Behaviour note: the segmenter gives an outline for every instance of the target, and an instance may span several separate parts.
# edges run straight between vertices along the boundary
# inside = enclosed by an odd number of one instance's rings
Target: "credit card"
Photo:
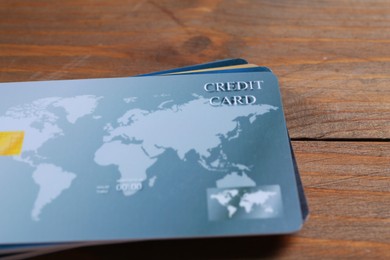
[[[0,163],[8,173],[1,173],[4,183],[22,185],[23,195],[8,189],[1,189],[0,193],[9,192],[20,202],[19,206],[0,217],[2,223],[16,223],[24,229],[19,233],[0,237],[1,243],[15,243],[58,242],[96,240],[149,239],[291,233],[301,228],[302,220],[291,155],[276,78],[269,72],[254,73],[215,74],[133,78],[60,81],[1,84],[0,91],[10,97],[0,104],[1,124],[26,132],[21,156],[1,157]],[[45,180],[55,183],[59,178],[61,182],[56,192],[46,188]],[[32,177],[35,187],[26,181],[26,176]],[[54,218],[61,212],[61,226]],[[1,208],[11,202],[1,200]],[[37,192],[38,185],[38,197],[30,196]],[[125,158],[124,152],[132,155]],[[118,214],[110,214],[116,209]],[[74,222],[76,212],[78,221]]]
[[[7,246],[0,246],[0,252],[3,252],[2,248],[7,251],[9,250],[13,251],[15,250],[19,251],[24,250],[22,252],[28,249],[32,252],[40,252],[40,254],[44,254],[48,250],[55,251],[77,247],[82,246],[86,243],[80,244],[74,243],[70,244],[52,243],[46,244],[40,244],[22,245],[18,250],[18,245],[10,245],[8,249]],[[308,209],[307,204],[299,174],[292,148],[291,149],[297,182],[298,189],[303,217],[305,220],[308,214]],[[213,69],[209,69],[211,70],[206,69],[200,70],[202,72],[206,71],[210,73],[227,73],[231,72],[234,73],[238,71],[237,69],[248,68],[252,68],[256,66],[252,64],[232,66],[227,66],[219,68],[214,68],[214,63],[208,63],[202,65],[207,66]],[[193,74],[199,71],[193,71],[191,67],[187,67],[189,71],[187,72]],[[233,59],[231,64],[234,64],[238,59]],[[218,67],[220,60],[215,63]],[[172,72],[175,70],[169,70]],[[38,250],[32,250],[34,249],[40,249]]]

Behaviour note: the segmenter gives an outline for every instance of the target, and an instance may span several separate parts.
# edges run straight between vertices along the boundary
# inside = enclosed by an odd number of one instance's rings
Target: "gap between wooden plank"
[[[302,142],[306,141],[325,142],[389,142],[390,140],[390,138],[324,138],[320,139],[314,138],[290,138],[291,141],[302,141]]]

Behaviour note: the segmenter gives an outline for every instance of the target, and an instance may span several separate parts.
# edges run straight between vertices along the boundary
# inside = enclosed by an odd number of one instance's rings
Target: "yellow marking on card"
[[[22,147],[24,138],[24,132],[22,131],[15,131],[11,132],[0,132],[0,156],[11,156],[20,155],[22,151]]]
[[[171,73],[165,74],[168,75],[175,75],[189,73],[201,72],[214,71],[231,69],[235,69],[250,68],[259,67],[258,65],[252,64],[243,64],[241,65],[236,65],[228,66],[213,68],[203,69],[186,71]]]

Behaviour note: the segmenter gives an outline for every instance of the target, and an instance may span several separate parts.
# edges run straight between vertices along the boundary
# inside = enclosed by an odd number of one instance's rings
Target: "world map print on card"
[[[229,188],[211,188],[207,190],[209,220],[243,219],[250,218],[254,219],[259,218],[273,218],[282,216],[282,204],[280,186],[278,185],[268,185],[266,186],[243,187]]]
[[[246,118],[251,125],[263,115],[279,108],[265,104],[256,104],[245,106],[237,106],[234,110],[227,106],[222,106],[210,108],[208,99],[193,93],[192,99],[184,103],[179,104],[168,98],[160,103],[155,109],[149,110],[135,108],[126,111],[117,119],[106,121],[101,130],[103,134],[101,139],[102,145],[95,151],[91,151],[90,156],[94,158],[93,163],[99,166],[114,166],[121,177],[113,182],[100,185],[95,190],[100,194],[108,194],[110,187],[114,187],[125,196],[130,196],[135,194],[145,186],[153,187],[157,177],[148,176],[147,172],[167,150],[174,150],[180,161],[187,162],[187,153],[194,151],[198,156],[198,163],[205,169],[212,172],[225,173],[224,177],[216,182],[217,187],[224,187],[231,182],[240,183],[247,185],[257,185],[249,176],[251,165],[245,165],[236,163],[228,157],[222,147],[223,143],[239,138],[242,131],[238,118]],[[12,157],[13,160],[26,164],[31,167],[32,173],[31,177],[39,189],[38,193],[31,210],[31,217],[33,221],[40,221],[43,210],[48,204],[53,203],[66,190],[72,191],[72,183],[80,173],[67,170],[65,165],[56,165],[49,157],[41,155],[40,150],[42,146],[46,145],[50,146],[50,142],[59,137],[67,139],[67,132],[60,127],[61,124],[83,131],[78,125],[78,120],[84,117],[88,120],[97,120],[94,111],[105,98],[92,95],[83,95],[68,98],[50,97],[36,100],[31,103],[9,108],[4,115],[0,117],[0,124],[11,130],[15,129],[23,130],[26,134],[21,155]],[[206,128],[204,124],[206,118],[219,120],[208,120]],[[137,102],[137,98],[133,98],[131,102]]]

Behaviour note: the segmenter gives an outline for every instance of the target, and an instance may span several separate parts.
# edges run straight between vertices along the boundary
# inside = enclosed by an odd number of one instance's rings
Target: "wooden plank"
[[[125,76],[231,57],[243,57],[254,63],[269,66],[279,76],[291,138],[365,138],[390,139],[390,63],[390,5],[388,1],[293,1],[261,1],[254,3],[250,1],[153,1],[55,1],[19,1],[0,1],[0,82],[38,80]]]
[[[308,256],[319,256],[323,254],[331,258],[349,258],[363,257],[383,259],[390,256],[390,143],[386,142],[302,142],[298,141],[293,144],[310,208],[311,214],[302,231],[292,238],[286,254],[287,259],[297,246]]]

